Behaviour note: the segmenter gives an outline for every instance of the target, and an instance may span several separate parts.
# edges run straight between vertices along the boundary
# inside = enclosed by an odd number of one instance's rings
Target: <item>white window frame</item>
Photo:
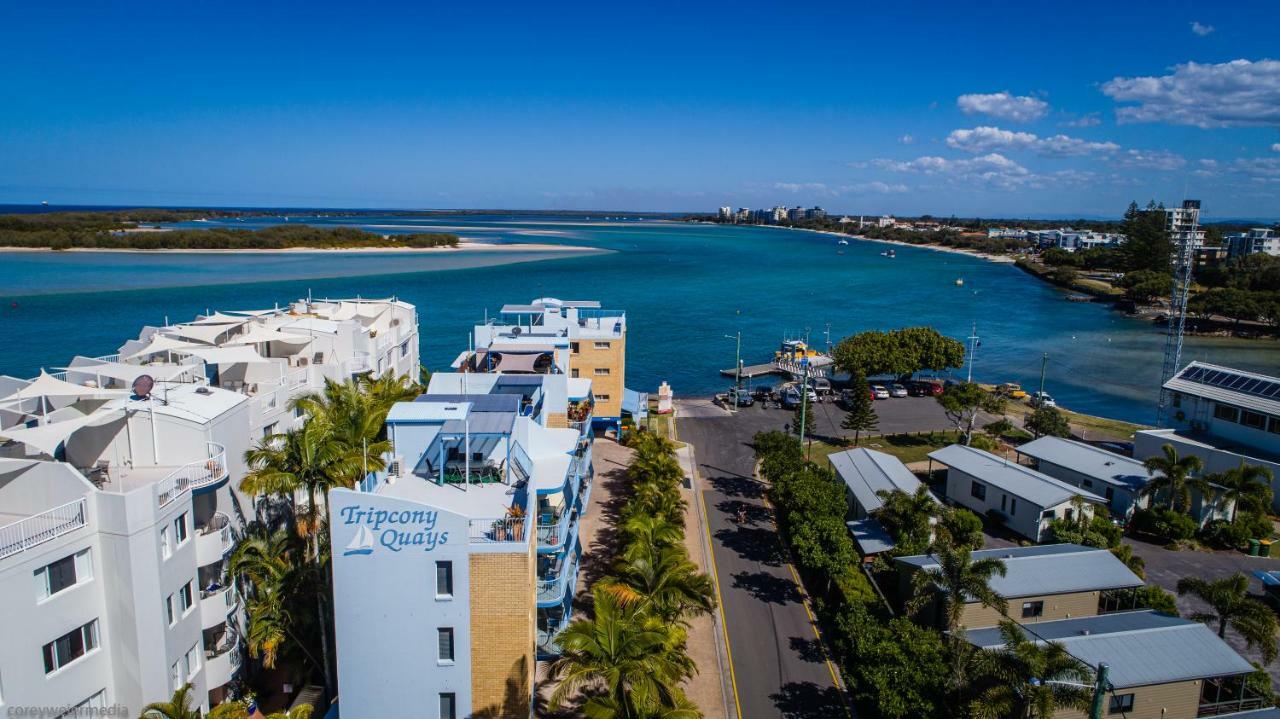
[[[456,632],[453,627],[437,627],[437,663],[440,665],[454,665],[456,661]],[[449,652],[449,656],[445,657],[440,650],[441,641],[446,635],[448,636]]]
[[[96,652],[102,644],[99,634],[98,618],[91,621],[69,631],[42,645],[41,650],[41,660],[43,665],[45,649],[51,646],[55,647],[50,654],[55,665],[44,673],[46,677],[59,673],[63,669],[74,664]],[[56,652],[56,644],[61,638],[78,631],[82,633],[82,641],[84,645],[84,652],[78,656],[73,657],[64,663],[58,663],[58,658]]]
[[[43,566],[33,573],[37,588],[37,602],[42,603],[75,588],[87,583],[93,579],[92,557],[89,547],[79,551]],[[67,559],[71,560],[75,581],[54,592],[50,586],[49,569],[52,565]]]
[[[172,555],[173,551],[173,547],[170,541],[169,530],[169,525],[167,524],[160,527],[160,546],[162,559],[168,560]]]
[[[165,605],[167,626],[172,627],[178,622],[178,614],[175,610],[175,597],[174,593],[170,593],[165,599]]]
[[[175,543],[175,548],[183,546],[191,537],[187,520],[187,513],[184,512],[173,520]]]
[[[611,376],[611,369],[607,367],[598,367],[594,368],[593,372],[595,376]]]
[[[453,568],[453,562],[449,560],[436,561],[435,588],[435,597],[438,599],[452,599],[454,595],[454,588],[455,578]],[[448,592],[441,592],[440,579],[440,570],[446,567],[448,576]]]
[[[594,350],[607,350],[611,349],[611,342],[607,341],[594,341]]]
[[[185,617],[193,610],[197,603],[196,598],[198,596],[194,588],[194,580],[190,580],[179,589],[178,594],[180,607],[186,601],[186,606],[182,606],[181,616]],[[184,599],[189,596],[189,600]]]
[[[183,661],[186,672],[186,679],[191,680],[200,670],[202,666],[200,652],[201,646],[197,641],[188,651],[184,656]]]

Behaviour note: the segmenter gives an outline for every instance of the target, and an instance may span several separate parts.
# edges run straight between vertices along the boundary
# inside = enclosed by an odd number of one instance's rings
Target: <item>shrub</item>
[[[1049,530],[1055,541],[1109,549],[1119,546],[1123,532],[1122,528],[1112,523],[1108,517],[1103,515],[1095,515],[1082,529],[1076,521],[1059,518],[1050,521]]]
[[[1240,549],[1244,547],[1252,536],[1247,526],[1242,523],[1233,523],[1220,519],[1209,522],[1199,533],[1199,539],[1204,543],[1215,548],[1228,549]]]
[[[973,512],[964,508],[952,508],[945,511],[941,519],[940,525],[951,535],[953,543],[959,546],[966,546],[972,549],[981,549],[984,543],[983,524],[981,519]]]
[[[1156,585],[1145,585],[1137,589],[1137,597],[1138,606],[1149,608],[1162,613],[1178,617],[1175,596]]]
[[[1130,525],[1136,532],[1146,534],[1169,541],[1181,541],[1190,539],[1195,536],[1197,529],[1195,521],[1183,514],[1164,508],[1138,510],[1134,513]]]
[[[969,446],[978,449],[994,453],[1000,451],[1000,443],[995,439],[984,434],[973,434],[970,439]]]

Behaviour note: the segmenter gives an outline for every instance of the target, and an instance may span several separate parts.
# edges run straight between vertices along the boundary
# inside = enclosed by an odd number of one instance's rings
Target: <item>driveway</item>
[[[756,409],[734,416],[677,419],[678,438],[695,446],[698,472],[704,485],[703,495],[728,636],[734,688],[743,719],[774,717],[789,719],[847,717],[843,695],[820,644],[799,587],[776,532],[772,509],[764,504],[763,487],[753,476],[755,459],[749,440],[757,429],[780,429],[791,413]],[[740,525],[733,519],[739,507],[747,509],[748,522]]]

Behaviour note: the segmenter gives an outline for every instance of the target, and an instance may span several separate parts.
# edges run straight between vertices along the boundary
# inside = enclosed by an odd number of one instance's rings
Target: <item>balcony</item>
[[[87,525],[86,500],[82,498],[74,501],[0,527],[0,559],[6,558],[62,536]]]
[[[560,632],[571,622],[571,618],[562,607],[558,610],[550,610],[556,612],[553,617],[549,611],[546,616],[539,616],[536,640],[538,659],[547,660],[560,656],[560,648],[556,642]]]
[[[238,601],[237,594],[234,588],[229,585],[212,591],[206,590],[201,591],[200,609],[203,629],[211,629],[226,622],[228,616],[237,606]]]
[[[506,543],[517,544],[526,542],[526,517],[509,517],[500,518],[469,519],[469,543],[474,544],[485,544]]]
[[[1271,702],[1253,691],[1246,685],[1246,675],[1203,679],[1201,696],[1196,716],[1201,717],[1218,716],[1259,709],[1269,706]]]
[[[177,468],[158,481],[156,487],[159,507],[164,507],[189,490],[194,491],[213,487],[219,484],[227,478],[226,450],[222,445],[212,442],[207,442],[207,458],[188,463]]]
[[[214,689],[231,682],[239,668],[241,661],[241,644],[238,634],[231,632],[227,632],[215,647],[205,649],[205,662],[206,680],[209,688]]]
[[[593,412],[593,403],[590,399],[584,400],[574,401],[569,404],[567,411],[567,420],[569,428],[576,429],[584,436],[590,432]]]
[[[205,566],[219,562],[230,552],[234,545],[230,519],[226,514],[219,512],[214,514],[206,525],[197,529],[196,546],[197,562],[198,566]]]
[[[539,607],[546,608],[553,607],[572,597],[576,584],[581,552],[581,547],[575,539],[574,549],[566,555],[546,562],[546,569],[540,569],[537,585],[537,603]]]
[[[543,553],[559,551],[571,536],[576,528],[577,512],[573,504],[574,494],[567,494],[565,503],[556,508],[539,511],[537,528],[538,540],[538,552]]]

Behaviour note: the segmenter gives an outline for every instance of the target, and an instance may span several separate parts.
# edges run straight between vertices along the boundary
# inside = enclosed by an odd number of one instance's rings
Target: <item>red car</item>
[[[930,380],[914,381],[908,385],[909,393],[913,396],[938,396],[944,393],[944,388],[941,382]]]

